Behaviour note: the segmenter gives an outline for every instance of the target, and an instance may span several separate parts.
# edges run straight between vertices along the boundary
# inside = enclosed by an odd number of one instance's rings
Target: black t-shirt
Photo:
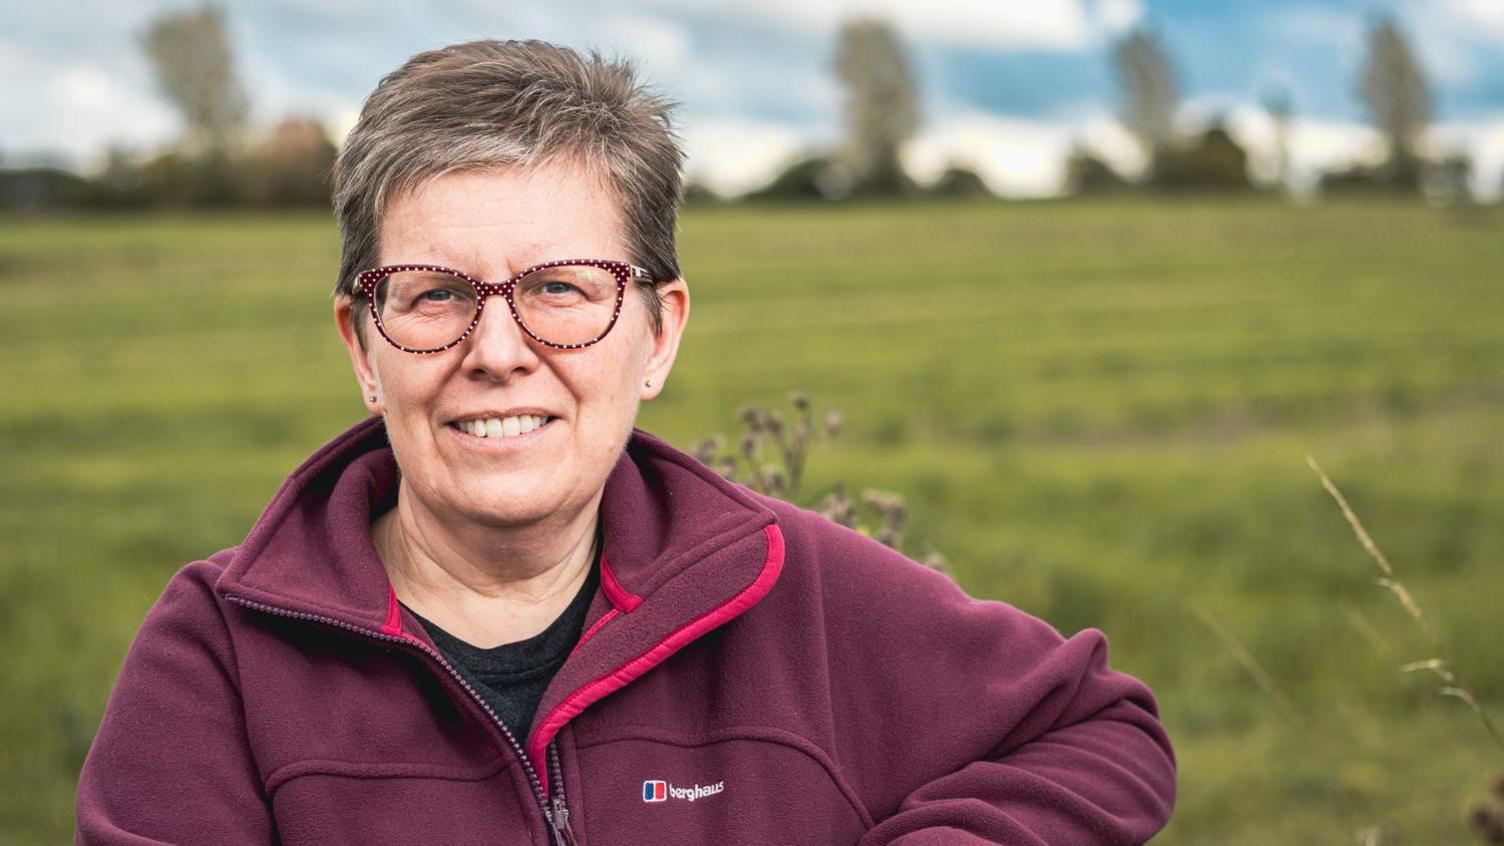
[[[525,741],[537,708],[549,683],[579,640],[587,612],[599,580],[598,555],[580,591],[570,604],[548,628],[531,638],[490,648],[481,648],[456,637],[419,615],[403,604],[421,623],[443,655],[490,706],[521,743]]]

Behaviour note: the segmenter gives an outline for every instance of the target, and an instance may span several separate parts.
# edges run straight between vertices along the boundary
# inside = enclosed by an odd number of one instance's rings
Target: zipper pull
[[[556,846],[576,846],[577,842],[568,823],[569,811],[561,796],[556,795],[551,799],[552,813],[550,823],[553,830]]]

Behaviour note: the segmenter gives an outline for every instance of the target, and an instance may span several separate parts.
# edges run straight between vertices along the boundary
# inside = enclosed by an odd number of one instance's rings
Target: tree
[[[1066,187],[1072,194],[1091,195],[1117,193],[1127,188],[1128,184],[1113,167],[1086,146],[1078,144],[1069,155],[1066,161]]]
[[[247,119],[248,99],[239,82],[226,30],[224,13],[219,7],[206,4],[198,9],[168,12],[157,17],[140,37],[142,47],[153,66],[159,86],[181,113],[186,125],[186,149],[193,157],[224,159],[239,141]]]
[[[1471,205],[1472,199],[1469,186],[1474,163],[1466,152],[1452,152],[1438,159],[1423,174],[1421,187],[1426,195],[1432,202],[1444,205],[1458,207]]]
[[[1169,192],[1213,191],[1226,193],[1250,191],[1252,187],[1247,172],[1248,153],[1235,140],[1222,121],[1214,120],[1205,130],[1174,145],[1163,147],[1156,151],[1152,162],[1153,188]]]
[[[956,163],[950,163],[938,181],[928,189],[932,195],[952,198],[981,199],[994,197],[993,193],[981,176],[975,170]]]
[[[1146,27],[1138,27],[1114,46],[1114,61],[1123,98],[1122,117],[1127,128],[1137,139],[1150,157],[1173,141],[1173,120],[1178,101],[1178,87],[1167,54],[1158,36]]]
[[[267,136],[256,144],[237,169],[241,186],[239,192],[241,200],[252,205],[285,206],[298,205],[327,206],[330,201],[329,173],[335,161],[336,149],[319,120],[308,116],[289,116],[278,123]]]
[[[879,194],[915,193],[916,187],[900,165],[899,152],[902,144],[912,137],[920,124],[917,87],[898,35],[891,25],[877,19],[861,18],[845,21],[839,30],[835,64],[838,77],[846,89],[845,113],[848,135],[845,157],[854,178],[854,193]]]
[[[1431,117],[1430,96],[1422,67],[1410,47],[1404,33],[1392,18],[1376,19],[1370,26],[1368,34],[1368,51],[1361,71],[1360,94],[1374,123],[1387,140],[1390,152],[1387,170],[1392,182],[1411,184],[1418,182],[1420,157],[1418,151],[1420,137]]]
[[[1289,190],[1292,183],[1292,161],[1290,145],[1290,133],[1293,111],[1292,99],[1288,89],[1283,84],[1266,89],[1263,98],[1263,105],[1270,118],[1274,128],[1275,144],[1274,183],[1282,189]]]
[[[847,199],[853,191],[848,165],[838,157],[821,153],[815,153],[798,158],[787,166],[767,185],[746,194],[744,199],[756,201],[768,200],[777,201],[833,201]]]

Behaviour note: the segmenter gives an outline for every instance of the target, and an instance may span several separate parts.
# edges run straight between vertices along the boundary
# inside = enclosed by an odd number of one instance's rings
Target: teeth
[[[546,420],[544,416],[530,415],[520,415],[503,418],[488,418],[463,421],[458,426],[468,433],[478,437],[511,437],[530,432],[542,426]]]

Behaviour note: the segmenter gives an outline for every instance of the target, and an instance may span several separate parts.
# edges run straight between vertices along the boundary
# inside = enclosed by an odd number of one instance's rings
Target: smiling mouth
[[[556,417],[541,415],[517,415],[513,416],[481,418],[451,422],[449,425],[475,437],[488,438],[503,438],[514,437],[529,433],[557,419]]]

